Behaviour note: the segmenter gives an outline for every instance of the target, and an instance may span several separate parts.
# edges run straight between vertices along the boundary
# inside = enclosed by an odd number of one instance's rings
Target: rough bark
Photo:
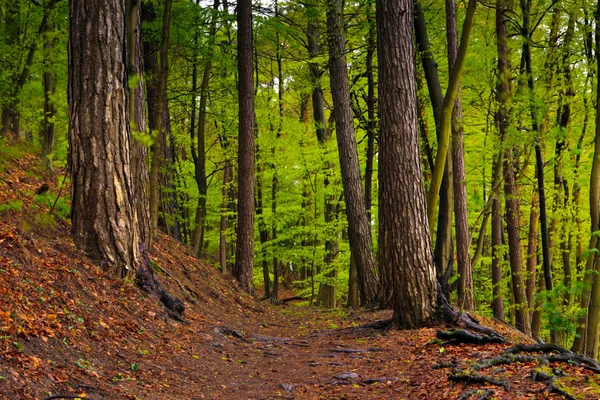
[[[136,134],[146,134],[146,100],[144,80],[141,14],[140,0],[127,0],[126,20],[127,63],[129,90],[129,116],[133,140],[131,146],[131,152],[132,164],[131,169],[136,199],[136,206],[140,228],[140,236],[144,246],[148,249],[150,245],[150,223],[149,204],[147,190],[149,179],[147,164],[148,160],[148,148],[144,143],[136,139]]]
[[[140,235],[139,223],[135,203],[135,192],[131,175],[131,132],[128,118],[125,27],[125,0],[70,2],[69,57],[68,86],[70,159],[72,187],[72,225],[71,234],[77,247],[86,252],[90,258],[101,264],[110,275],[121,278],[135,278],[139,287],[157,296],[174,315],[179,318],[184,309],[181,301],[170,296],[163,288],[150,265],[150,261]]]
[[[392,273],[394,293],[394,309],[393,324],[398,327],[414,328],[432,319],[438,303],[438,290],[430,234],[428,230],[425,194],[421,182],[422,177],[416,109],[416,98],[413,38],[413,3],[409,0],[391,2],[377,0],[378,49],[380,57],[379,91],[380,97],[379,181],[380,263],[387,264]]]
[[[472,270],[471,262],[467,202],[465,165],[464,154],[464,130],[462,122],[462,105],[460,84],[452,115],[452,151],[454,207],[457,265],[459,277],[458,290],[458,307],[470,311],[474,311],[475,307]],[[456,60],[458,52],[458,40],[456,6],[456,0],[446,0],[446,21],[448,45],[448,58],[451,72]]]
[[[167,115],[162,111],[167,101],[166,94],[169,64],[168,63],[168,53],[172,4],[172,0],[164,0],[164,6],[162,22],[162,32],[159,53],[160,58],[159,71],[158,75],[152,77],[157,80],[156,109],[157,111],[154,116],[156,119],[156,134],[151,148],[152,156],[152,162],[150,170],[150,186],[149,194],[151,229],[151,241],[158,235],[160,198],[160,171],[165,156]],[[148,7],[153,8],[152,3],[144,3],[144,8]]]
[[[460,43],[455,63],[454,63],[450,77],[441,112],[440,127],[440,133],[438,141],[438,149],[436,154],[434,170],[432,172],[432,177],[427,196],[427,206],[428,220],[430,232],[433,232],[435,217],[440,189],[446,163],[451,131],[451,120],[463,71],[466,63],[466,57],[470,35],[477,3],[477,0],[469,0],[462,30]]]
[[[252,0],[239,0],[237,5],[238,41],[238,73],[239,77],[238,88],[239,117],[238,134],[238,213],[237,234],[236,255],[233,273],[243,289],[249,293],[254,294],[252,282],[254,259],[254,188],[255,184],[254,169],[254,86],[253,67]]]
[[[53,153],[54,143],[55,128],[53,120],[56,110],[53,101],[53,97],[55,93],[54,78],[54,70],[53,60],[54,42],[51,33],[54,28],[52,20],[49,20],[47,30],[44,36],[44,70],[42,79],[44,91],[44,116],[41,135],[42,137],[42,146],[41,157],[43,165],[54,174],[51,155]]]
[[[364,193],[362,186],[356,140],[354,133],[353,115],[351,107],[343,21],[341,0],[327,0],[327,20],[329,39],[329,59],[331,88],[334,107],[333,114],[336,125],[336,134],[348,224],[348,231],[351,251],[356,262],[361,301],[365,305],[377,300],[378,296],[378,282],[375,272],[375,267],[372,249],[372,240],[366,212]]]
[[[492,262],[491,266],[492,286],[492,301],[491,305],[494,318],[503,321],[505,317],[503,293],[502,288],[502,264],[504,257],[504,253],[502,249],[502,233],[503,227],[502,208],[501,195],[499,191],[492,193],[492,230],[491,234],[492,248]],[[501,152],[495,162],[494,170],[501,171],[502,165],[503,153]],[[495,173],[494,176],[493,186],[500,183],[502,178],[500,174]]]

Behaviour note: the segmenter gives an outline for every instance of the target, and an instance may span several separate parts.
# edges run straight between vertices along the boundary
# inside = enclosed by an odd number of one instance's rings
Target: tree
[[[238,71],[239,77],[238,90],[239,112],[238,141],[238,217],[236,255],[235,264],[232,272],[244,290],[250,293],[254,292],[252,284],[254,249],[254,189],[255,185],[254,170],[254,102],[253,55],[252,30],[252,0],[239,0],[237,8],[238,38]]]
[[[421,182],[422,176],[417,122],[414,56],[412,29],[412,0],[392,2],[377,0],[377,23],[378,29],[380,116],[379,153],[379,222],[380,262],[392,271],[394,295],[394,308],[393,325],[404,328],[414,328],[432,319],[437,308],[437,282],[432,252],[431,236],[428,229],[425,196]]]
[[[348,231],[351,250],[357,269],[360,296],[363,304],[369,304],[377,299],[378,286],[372,250],[372,239],[367,217],[364,195],[360,173],[350,98],[342,8],[342,0],[327,0],[327,21],[329,40],[329,57],[331,88],[334,108],[333,115],[336,126],[336,133],[346,208],[346,214],[348,221]]]
[[[69,73],[68,101],[69,105],[69,135],[72,193],[72,225],[71,234],[76,245],[114,277],[134,279],[140,287],[156,295],[173,312],[179,314],[183,313],[183,302],[171,297],[162,287],[151,267],[147,252],[141,237],[138,216],[135,204],[137,200],[131,174],[131,133],[128,115],[127,92],[127,78],[125,54],[125,0],[70,2]],[[121,25],[124,29],[112,29]]]

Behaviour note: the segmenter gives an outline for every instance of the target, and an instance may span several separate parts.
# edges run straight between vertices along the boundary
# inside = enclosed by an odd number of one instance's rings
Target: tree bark
[[[168,53],[172,4],[172,0],[164,0],[164,7],[162,23],[162,33],[159,51],[160,60],[159,75],[152,78],[157,80],[156,111],[156,128],[157,130],[154,142],[151,147],[152,157],[152,162],[150,170],[150,191],[149,195],[151,226],[151,241],[157,236],[158,232],[159,211],[160,197],[160,170],[163,162],[166,143],[166,135],[167,117],[162,110],[167,101],[166,94],[169,64],[168,63]],[[150,3],[144,3],[144,7],[155,7]]]
[[[246,292],[253,294],[254,290],[252,282],[254,259],[254,188],[255,184],[254,169],[254,96],[252,16],[252,0],[239,0],[237,5],[238,41],[238,72],[239,76],[238,89],[239,115],[238,142],[238,215],[236,257],[232,273]]]
[[[44,70],[42,79],[44,91],[44,116],[42,128],[42,145],[41,158],[44,165],[48,170],[54,173],[51,156],[54,146],[55,127],[53,121],[56,111],[53,100],[55,92],[54,81],[54,66],[53,61],[54,41],[51,34],[54,28],[53,20],[49,19],[47,23],[47,29],[44,33]]]
[[[416,109],[416,99],[413,36],[413,3],[409,0],[391,2],[377,0],[378,47],[380,64],[379,71],[380,118],[379,161],[379,227],[380,262],[393,272],[394,306],[393,325],[403,328],[415,328],[432,319],[437,306],[437,283],[430,236],[428,229],[425,197],[421,181],[422,177]]]
[[[470,249],[466,185],[466,179],[464,153],[464,130],[462,122],[462,105],[460,84],[452,115],[452,155],[453,173],[454,211],[456,240],[457,268],[459,276],[458,293],[458,307],[469,311],[475,311],[475,306]],[[458,40],[456,6],[456,0],[446,0],[446,20],[448,44],[448,57],[451,73],[458,54]]]
[[[378,300],[378,282],[375,272],[375,265],[373,256],[371,232],[366,213],[365,200],[360,171],[350,98],[342,9],[342,0],[327,0],[327,21],[329,38],[330,80],[334,107],[333,114],[336,125],[336,133],[346,209],[350,247],[356,263],[360,295],[362,304],[369,304]]]
[[[150,245],[150,224],[149,203],[147,189],[149,182],[149,175],[147,166],[148,158],[148,149],[146,145],[136,138],[136,134],[146,134],[146,100],[144,78],[141,14],[140,0],[127,0],[126,19],[127,63],[129,90],[129,116],[133,140],[131,146],[131,152],[132,164],[131,169],[136,199],[135,206],[137,211],[140,227],[140,236],[144,246],[148,249]]]
[[[184,309],[182,301],[172,297],[165,291],[151,267],[149,258],[141,238],[138,217],[135,205],[136,198],[131,172],[131,131],[128,117],[125,25],[125,0],[93,0],[82,2],[70,2],[68,93],[69,113],[69,136],[72,191],[72,223],[71,234],[77,247],[87,253],[94,261],[99,262],[110,275],[119,278],[135,278],[139,287],[159,297],[171,312],[181,315]]]

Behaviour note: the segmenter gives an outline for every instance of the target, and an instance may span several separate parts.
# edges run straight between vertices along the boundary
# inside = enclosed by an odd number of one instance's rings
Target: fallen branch
[[[475,390],[471,389],[462,394],[457,400],[466,400],[470,398],[473,395],[479,394],[479,390]],[[494,390],[488,389],[483,395],[477,398],[477,400],[485,400],[489,398],[495,394]]]

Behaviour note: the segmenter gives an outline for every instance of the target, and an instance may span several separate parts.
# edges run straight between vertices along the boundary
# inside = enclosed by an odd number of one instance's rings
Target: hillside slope
[[[233,279],[221,275],[215,267],[191,257],[185,246],[165,236],[160,237],[151,256],[163,281],[171,292],[186,302],[185,323],[170,320],[162,305],[127,282],[110,279],[75,248],[69,236],[69,224],[57,216],[50,219],[48,211],[58,192],[55,178],[39,172],[36,157],[21,153],[17,159],[5,160],[0,179],[0,399],[42,399],[56,395],[85,397],[91,399],[222,399],[297,398],[422,399],[496,398],[501,399],[562,397],[571,392],[574,398],[600,398],[597,372],[559,361],[539,369],[537,360],[488,367],[480,373],[497,380],[477,385],[473,366],[481,359],[494,357],[511,344],[451,345],[435,341],[436,327],[412,331],[388,332],[361,326],[365,323],[390,316],[388,311],[350,313],[288,306],[276,308],[259,302],[239,290]],[[545,381],[533,381],[531,372],[536,369],[560,376],[559,369],[567,375],[552,385]],[[486,321],[513,341],[528,341],[506,326]],[[468,382],[450,383],[448,375],[471,374]],[[50,185],[46,195],[35,195],[44,183]],[[554,384],[564,394],[550,394]]]

